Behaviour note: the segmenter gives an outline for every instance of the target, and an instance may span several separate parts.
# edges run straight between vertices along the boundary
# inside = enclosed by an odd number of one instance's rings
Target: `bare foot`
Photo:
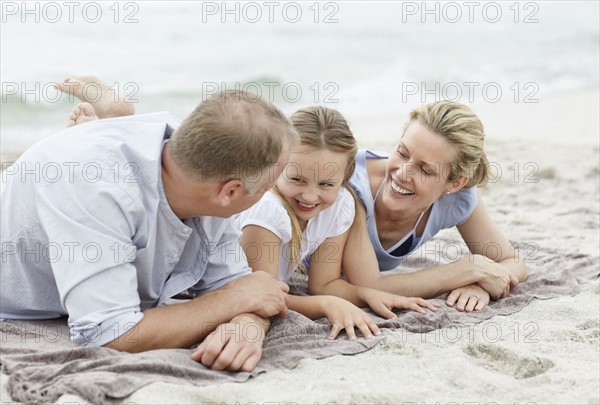
[[[98,118],[109,118],[133,115],[135,111],[133,103],[127,102],[117,93],[103,82],[94,76],[76,76],[65,79],[62,83],[57,83],[56,88],[68,94],[70,94],[85,102],[90,104]]]
[[[79,104],[74,108],[69,116],[67,126],[70,127],[81,124],[85,122],[93,121],[98,119],[98,116],[96,116],[94,108],[90,103],[85,102]]]

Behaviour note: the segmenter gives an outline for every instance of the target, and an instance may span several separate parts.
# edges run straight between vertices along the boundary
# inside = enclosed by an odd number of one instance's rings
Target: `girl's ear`
[[[242,181],[237,179],[233,179],[222,183],[219,191],[218,196],[219,205],[223,207],[229,206],[236,199],[241,196],[245,194],[244,186]]]

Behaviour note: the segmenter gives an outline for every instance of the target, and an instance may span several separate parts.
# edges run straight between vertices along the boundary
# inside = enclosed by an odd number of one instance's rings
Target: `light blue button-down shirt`
[[[15,164],[2,173],[1,226],[0,319],[46,319],[68,314],[72,337],[77,344],[100,346],[113,340],[142,320],[144,310],[157,306],[179,292],[189,289],[198,294],[218,288],[236,278],[251,272],[239,244],[239,231],[234,230],[229,219],[213,217],[199,217],[182,221],[175,216],[166,199],[161,179],[161,154],[165,143],[180,121],[169,113],[158,113],[90,122],[64,130],[39,142],[26,151]]]

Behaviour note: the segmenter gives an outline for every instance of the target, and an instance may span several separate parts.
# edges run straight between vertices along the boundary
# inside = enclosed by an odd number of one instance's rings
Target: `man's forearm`
[[[140,322],[125,333],[105,346],[118,350],[130,352],[139,352],[163,348],[179,348],[188,347],[200,341],[220,324],[228,322],[238,315],[245,313],[244,309],[233,300],[231,294],[219,289],[185,303],[149,309],[144,312],[144,317]]]

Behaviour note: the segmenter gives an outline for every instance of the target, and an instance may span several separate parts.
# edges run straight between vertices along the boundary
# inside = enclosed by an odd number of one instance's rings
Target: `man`
[[[94,121],[62,131],[35,144],[3,173],[1,210],[2,218],[2,270],[0,274],[0,319],[45,319],[68,315],[72,339],[76,344],[102,346],[129,352],[191,346],[213,333],[200,345],[193,358],[214,369],[251,370],[258,363],[269,317],[287,314],[284,298],[287,286],[260,272],[251,274],[228,217],[249,208],[273,185],[288,159],[296,134],[287,119],[276,107],[254,95],[238,91],[220,93],[203,102],[181,123],[167,112]],[[189,288],[200,296],[183,304],[159,306],[172,296]],[[225,330],[243,331],[233,339]]]

